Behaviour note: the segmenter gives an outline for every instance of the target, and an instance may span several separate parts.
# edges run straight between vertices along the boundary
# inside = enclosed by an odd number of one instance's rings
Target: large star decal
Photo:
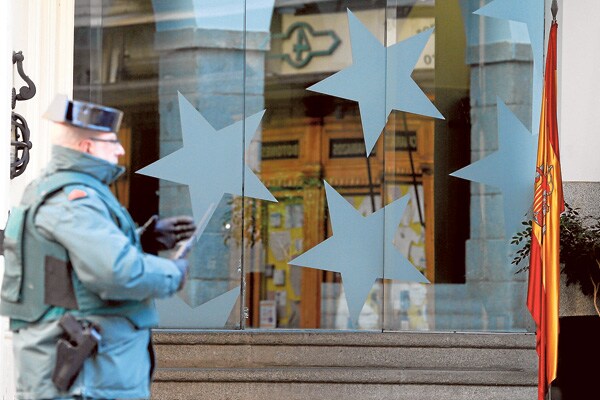
[[[365,218],[325,181],[327,200],[333,233],[331,237],[289,262],[290,265],[314,268],[341,273],[344,290],[352,323],[356,327],[361,310],[373,285],[378,278],[393,279],[424,283],[429,281],[393,246],[393,238],[409,200],[409,196],[404,196]]]
[[[180,297],[181,293],[165,299],[160,299],[156,301],[156,306],[159,313],[160,325],[161,328],[222,328],[224,327],[239,296],[240,292],[240,287],[238,286],[225,293],[214,298],[195,308],[190,308],[188,304]]]
[[[359,105],[367,157],[370,154],[385,125],[392,110],[398,110],[443,119],[443,117],[411,77],[412,71],[433,31],[432,28],[387,48],[348,10],[353,64],[307,89],[313,91],[359,102]]]
[[[537,134],[539,128],[538,123],[540,119],[543,81],[544,22],[544,8],[545,2],[542,0],[494,0],[488,4],[473,13],[480,15],[519,22],[526,24],[528,30],[533,56],[533,81],[532,88],[533,92],[532,103],[532,127],[531,131]]]
[[[513,235],[522,229],[522,222],[532,203],[535,172],[537,141],[537,135],[533,135],[508,108],[498,97],[497,103],[498,123],[498,150],[478,161],[451,174],[453,176],[496,187],[502,191],[503,199],[505,238],[510,239]]]
[[[212,214],[214,207],[225,193],[272,201],[277,201],[248,166],[243,164],[244,152],[241,133],[245,127],[245,144],[247,149],[259,125],[265,111],[249,116],[245,121],[239,121],[220,130],[216,131],[196,109],[179,92],[179,104],[183,144],[182,148],[137,171],[141,174],[171,181],[177,183],[188,185],[194,218],[199,219],[208,212]]]

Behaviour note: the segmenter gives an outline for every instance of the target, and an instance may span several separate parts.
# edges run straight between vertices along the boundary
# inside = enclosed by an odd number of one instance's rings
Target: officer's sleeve
[[[183,276],[173,261],[144,253],[131,243],[128,237],[123,234],[112,219],[105,204],[92,189],[82,188],[86,195],[70,200],[62,193],[48,200],[38,211],[35,218],[35,225],[44,236],[61,244],[67,249],[73,267],[78,277],[86,287],[104,299],[117,300],[140,300],[148,298],[160,298],[170,296],[176,292]]]

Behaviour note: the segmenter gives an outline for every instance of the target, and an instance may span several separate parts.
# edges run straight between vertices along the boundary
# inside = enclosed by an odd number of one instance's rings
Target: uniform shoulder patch
[[[73,189],[68,195],[67,197],[69,201],[71,201],[87,197],[88,195],[89,194],[85,191],[80,189]]]

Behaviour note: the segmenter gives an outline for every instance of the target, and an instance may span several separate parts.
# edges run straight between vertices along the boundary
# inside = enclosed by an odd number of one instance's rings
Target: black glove
[[[160,219],[154,218],[148,227],[141,233],[141,241],[142,247],[146,252],[155,254],[159,251],[164,250],[169,250],[174,248],[177,242],[187,239],[191,237],[196,228],[194,221],[190,216],[176,216]]]
[[[187,276],[187,272],[189,268],[189,263],[187,259],[175,259],[177,260],[173,260],[176,266],[180,271],[182,274],[182,278],[180,282],[180,284],[177,290],[181,290],[183,287],[185,283]]]

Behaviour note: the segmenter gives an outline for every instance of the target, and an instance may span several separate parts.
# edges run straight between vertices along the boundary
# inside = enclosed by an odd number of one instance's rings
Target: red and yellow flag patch
[[[68,200],[71,201],[87,197],[89,195],[84,190],[78,189],[73,189],[68,195]]]

